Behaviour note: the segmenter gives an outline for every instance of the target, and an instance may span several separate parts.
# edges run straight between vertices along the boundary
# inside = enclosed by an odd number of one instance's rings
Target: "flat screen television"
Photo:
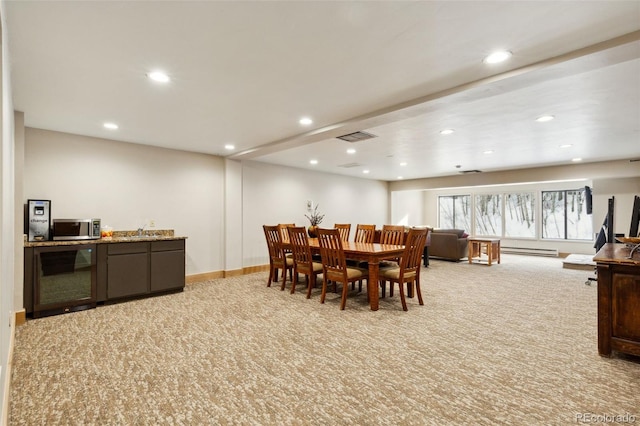
[[[607,242],[612,243],[614,242],[614,203],[615,197],[611,197],[608,201],[608,208],[606,221],[607,231]]]
[[[590,187],[585,185],[584,192],[586,203],[586,214],[588,215],[592,214],[593,209],[592,204],[593,206],[592,199],[592,191]]]
[[[636,195],[634,199],[630,228],[629,237],[636,237],[640,236],[639,234],[640,218],[640,196]]]

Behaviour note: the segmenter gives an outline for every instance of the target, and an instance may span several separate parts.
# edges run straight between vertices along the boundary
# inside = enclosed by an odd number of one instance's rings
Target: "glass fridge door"
[[[36,261],[36,276],[34,292],[34,317],[96,307],[96,255],[95,245],[75,245],[73,246],[45,247],[37,249],[35,253]]]

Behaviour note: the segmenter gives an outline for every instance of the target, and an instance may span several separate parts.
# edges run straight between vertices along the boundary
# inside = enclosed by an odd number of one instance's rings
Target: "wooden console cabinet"
[[[106,301],[167,291],[184,289],[185,283],[185,240],[177,240],[142,242],[130,242],[106,244],[98,247],[98,302]]]
[[[124,238],[105,240],[95,240],[91,242],[59,241],[33,242],[25,243],[24,254],[24,306],[27,314],[34,317],[91,308],[99,303],[166,292],[183,290],[185,283],[185,237],[167,237],[161,238],[143,237],[139,239]],[[45,281],[44,286],[39,286],[41,281]]]
[[[611,356],[612,350],[640,356],[640,253],[634,253],[633,257],[629,259],[630,248],[622,244],[607,243],[599,250],[594,259],[597,265],[598,304],[598,353],[603,356]]]

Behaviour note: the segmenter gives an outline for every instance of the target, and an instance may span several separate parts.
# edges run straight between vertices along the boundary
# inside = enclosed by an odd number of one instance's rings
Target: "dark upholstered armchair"
[[[464,230],[458,229],[433,229],[430,235],[429,257],[457,261],[467,257],[468,253],[468,246],[467,235]]]

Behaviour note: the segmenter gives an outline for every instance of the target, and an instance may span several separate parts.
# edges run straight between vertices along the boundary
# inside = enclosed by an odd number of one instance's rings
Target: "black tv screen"
[[[640,214],[640,196],[635,196],[633,208],[630,228],[629,237],[635,237],[639,236]]]

